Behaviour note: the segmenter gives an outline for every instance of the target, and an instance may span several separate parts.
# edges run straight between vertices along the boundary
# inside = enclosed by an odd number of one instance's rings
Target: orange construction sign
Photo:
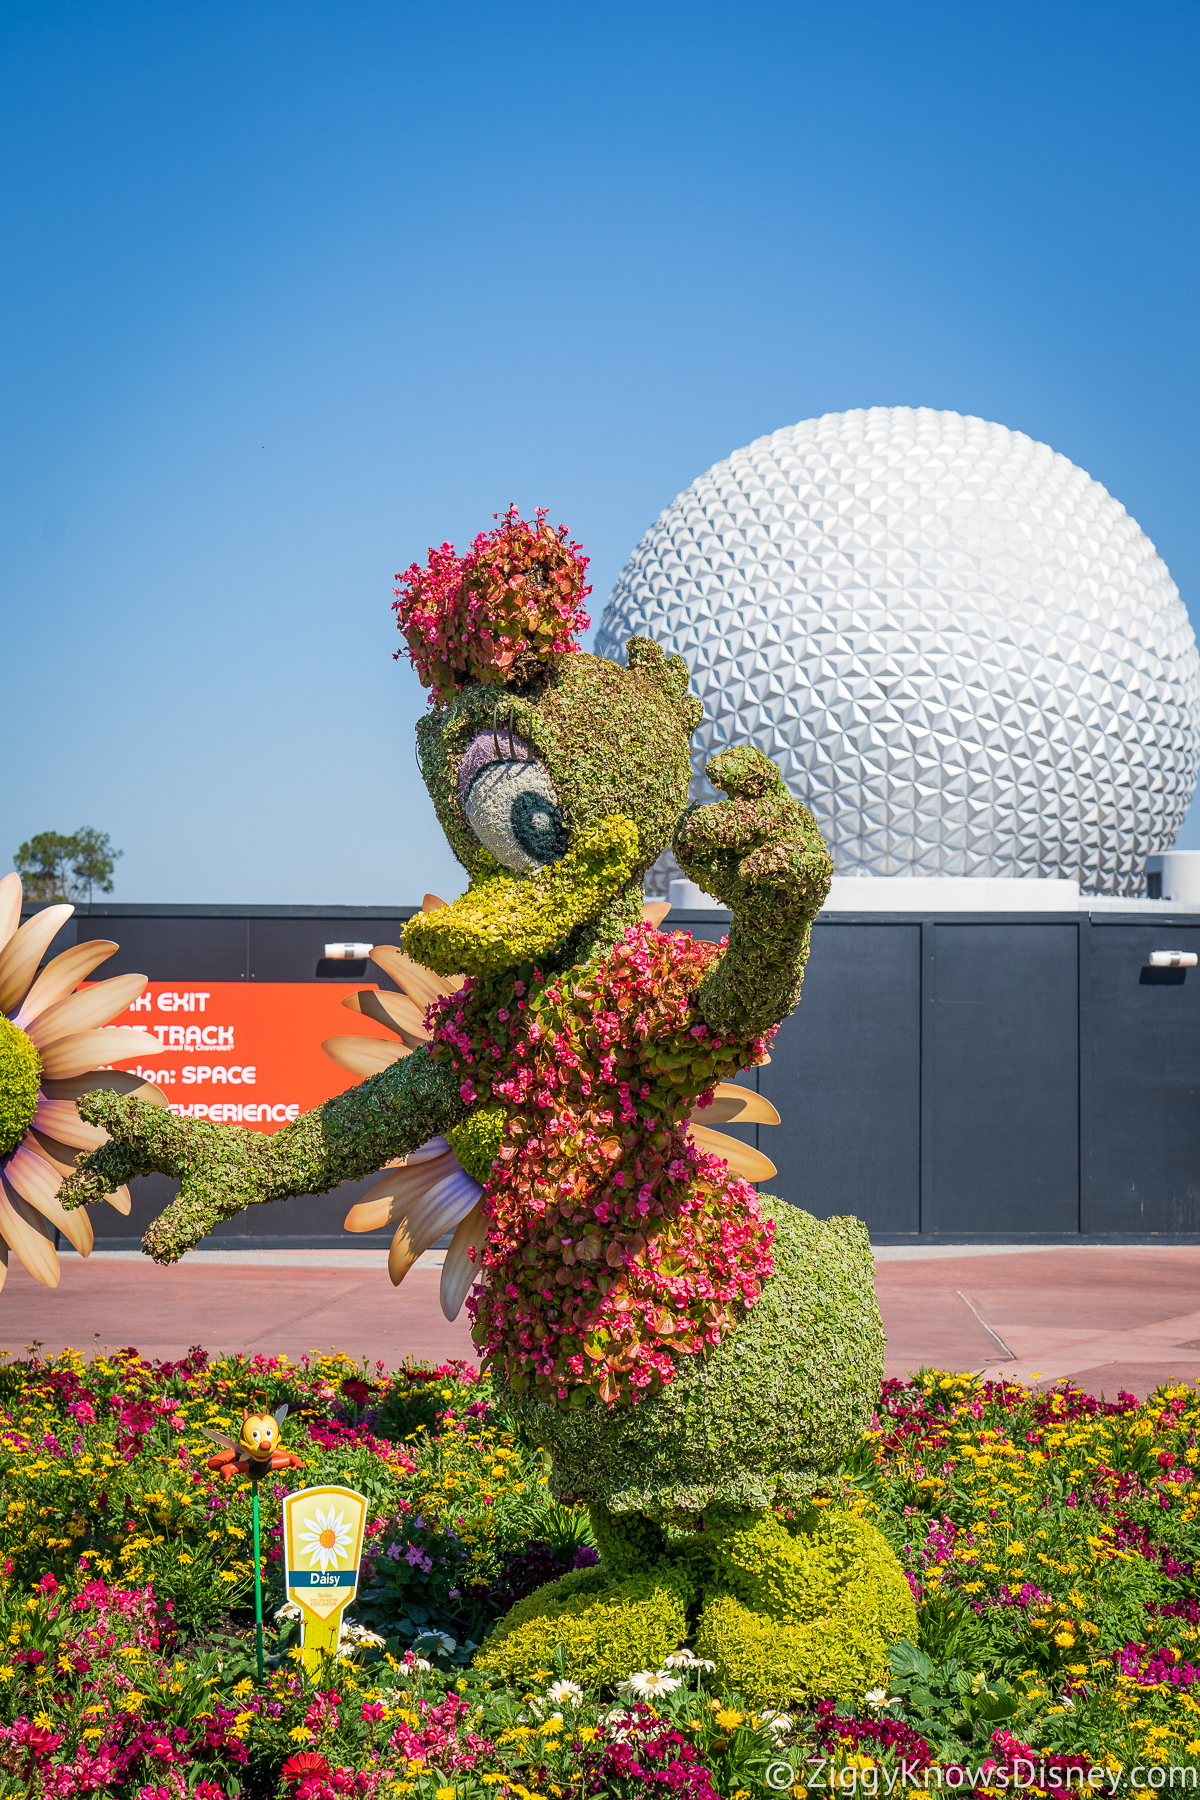
[[[348,995],[378,988],[372,983],[246,983],[151,981],[139,999],[113,1021],[114,1026],[136,1026],[160,1038],[162,1054],[152,1059],[142,1056],[113,1066],[127,1068],[162,1088],[173,1113],[272,1132],[323,1101],[358,1084],[359,1078],[338,1067],[320,1048],[325,1039],[347,1035],[376,1037],[398,1047],[401,1040],[369,1017],[345,1010],[340,1002]]]

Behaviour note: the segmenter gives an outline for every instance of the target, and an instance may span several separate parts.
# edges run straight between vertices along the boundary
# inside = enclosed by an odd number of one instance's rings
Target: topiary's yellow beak
[[[546,956],[564,944],[585,922],[599,916],[630,882],[639,856],[638,830],[630,819],[614,813],[581,837],[561,859],[529,873],[498,872],[476,880],[461,898],[430,913],[416,914],[405,927],[402,944],[409,957],[440,974],[464,973],[485,976]]]

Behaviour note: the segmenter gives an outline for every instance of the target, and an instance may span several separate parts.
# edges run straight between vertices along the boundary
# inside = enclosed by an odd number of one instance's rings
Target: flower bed
[[[157,1800],[412,1795],[418,1800],[657,1795],[753,1797],[827,1790],[1137,1791],[1193,1785],[1200,1762],[1200,1619],[1195,1483],[1200,1396],[1188,1387],[1104,1403],[1064,1388],[1047,1396],[951,1374],[886,1385],[873,1427],[818,1501],[867,1515],[900,1553],[918,1606],[919,1643],[896,1646],[890,1687],[789,1713],[754,1713],[736,1693],[721,1693],[687,1648],[608,1693],[583,1692],[561,1665],[517,1692],[485,1679],[469,1662],[493,1621],[538,1584],[596,1559],[586,1516],[550,1503],[543,1460],[466,1366],[367,1370],[344,1359],[209,1359],[198,1349],[176,1364],[146,1363],[132,1350],[88,1363],[73,1354],[0,1366],[0,1633],[0,1796]],[[262,1483],[269,1676],[255,1683],[249,1484],[224,1484],[204,1466],[212,1448],[198,1428],[236,1425],[244,1405],[288,1401],[287,1443],[305,1462],[292,1484],[344,1481],[368,1495],[370,1513],[359,1597],[342,1658],[313,1683],[299,1665],[295,1621],[281,1616],[280,1480]]]

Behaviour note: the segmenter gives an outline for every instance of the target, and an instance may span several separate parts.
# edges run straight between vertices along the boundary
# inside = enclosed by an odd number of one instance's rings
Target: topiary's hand
[[[83,1121],[107,1129],[110,1140],[81,1160],[59,1189],[58,1197],[67,1211],[103,1201],[104,1197],[133,1178],[159,1170],[158,1148],[162,1133],[154,1131],[153,1122],[167,1110],[163,1107],[145,1103],[101,1088],[82,1096],[76,1106]],[[161,1172],[175,1174],[173,1167]]]
[[[346,1180],[364,1177],[458,1124],[468,1112],[455,1076],[420,1048],[381,1072],[271,1134],[174,1115],[169,1109],[101,1090],[86,1095],[77,1103],[81,1117],[108,1130],[111,1140],[86,1157],[58,1191],[67,1210],[92,1203],[133,1177],[158,1172],[181,1180],[180,1193],[146,1231],[142,1248],[158,1262],[173,1263],[210,1233],[217,1223],[256,1203],[328,1191]]]
[[[730,798],[686,812],[675,833],[674,853],[687,876],[736,914],[756,913],[764,917],[812,920],[826,899],[833,871],[831,859],[812,814],[790,795],[776,766],[757,748],[744,745],[717,753],[705,769],[710,782]]]
[[[78,1101],[80,1117],[109,1131],[109,1141],[85,1158],[59,1189],[59,1198],[67,1211],[93,1203],[132,1178],[158,1172],[181,1180],[180,1194],[147,1231],[143,1246],[158,1262],[174,1262],[224,1218],[257,1201],[270,1198],[268,1161],[270,1140],[251,1132],[175,1116],[166,1108],[99,1089]]]
[[[699,995],[700,1010],[713,1029],[728,1036],[752,1038],[784,1018],[798,1004],[812,921],[827,898],[833,872],[831,859],[812,814],[789,794],[776,766],[757,748],[742,746],[719,752],[707,764],[707,778],[730,798],[686,812],[677,829],[673,849],[683,871],[734,914],[725,955],[703,982]]]

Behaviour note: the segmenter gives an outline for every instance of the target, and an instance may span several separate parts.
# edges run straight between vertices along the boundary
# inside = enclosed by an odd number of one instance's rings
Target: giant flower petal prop
[[[488,1227],[481,1203],[482,1185],[464,1168],[446,1138],[438,1135],[390,1167],[387,1174],[350,1210],[343,1224],[349,1232],[365,1232],[395,1226],[387,1267],[393,1284],[398,1286],[420,1255],[448,1231],[454,1234],[443,1263],[439,1298],[446,1318],[456,1318],[476,1278],[481,1274]],[[375,946],[370,955],[401,987],[401,995],[366,991],[347,997],[342,1005],[387,1027],[401,1040],[395,1046],[376,1038],[350,1036],[327,1039],[321,1047],[338,1065],[360,1076],[375,1074],[432,1039],[425,1022],[426,1007],[463,986],[462,977],[441,978],[393,946]],[[734,1174],[755,1183],[775,1175],[777,1167],[756,1149],[712,1128],[717,1123],[780,1123],[780,1116],[771,1103],[752,1090],[729,1082],[720,1082],[707,1108],[696,1107],[690,1116],[689,1134],[703,1151],[723,1157]],[[669,910],[667,902],[650,902],[642,909],[645,921],[657,926]],[[435,895],[425,895],[422,911],[431,912],[447,904]]]
[[[455,1232],[443,1266],[440,1294],[443,1311],[450,1320],[456,1317],[480,1267],[487,1228],[479,1203],[482,1186],[467,1173],[444,1137],[437,1136],[388,1168],[388,1172],[347,1215],[344,1228],[353,1232],[375,1231],[390,1225],[395,1228],[388,1261],[390,1279],[398,1286],[419,1256],[447,1231]],[[371,958],[398,984],[401,994],[364,991],[347,997],[343,1005],[389,1028],[399,1040],[394,1046],[377,1038],[349,1036],[325,1040],[323,1050],[340,1066],[357,1075],[375,1074],[432,1039],[424,1019],[428,1006],[463,987],[462,977],[443,978],[418,964],[393,945],[374,947]],[[425,895],[423,910],[429,912],[445,904],[435,895]]]
[[[76,991],[77,984],[119,948],[112,940],[90,940],[60,954],[39,971],[42,956],[74,908],[66,904],[47,906],[21,925],[22,884],[14,872],[0,881],[0,1287],[6,1276],[10,1250],[41,1284],[56,1287],[61,1276],[53,1236],[55,1228],[86,1258],[93,1246],[93,1231],[85,1210],[66,1212],[56,1197],[62,1178],[74,1170],[80,1156],[106,1142],[108,1133],[81,1120],[75,1102],[87,1092],[103,1087],[166,1106],[165,1095],[138,1076],[100,1066],[141,1054],[157,1054],[161,1047],[154,1035],[108,1024],[143,992],[148,978],[130,973]],[[106,1198],[122,1214],[130,1211],[129,1191],[123,1187]]]

